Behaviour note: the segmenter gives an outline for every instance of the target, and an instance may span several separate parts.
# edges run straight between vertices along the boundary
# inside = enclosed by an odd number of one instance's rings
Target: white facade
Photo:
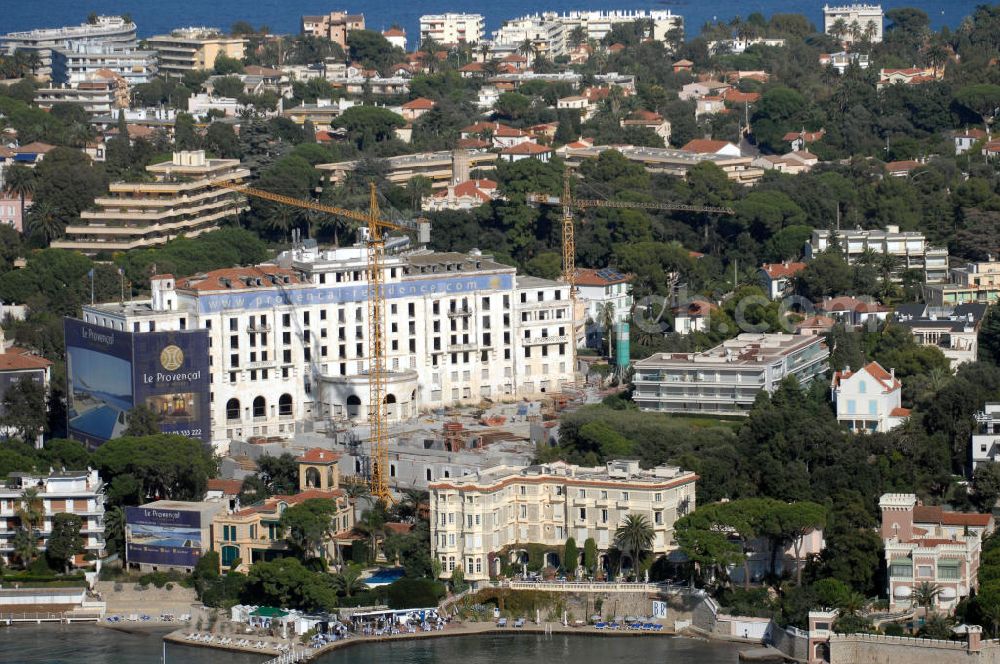
[[[795,376],[803,386],[826,371],[829,351],[822,338],[813,336],[743,333],[709,350],[698,353],[656,353],[648,358],[635,362],[633,399],[641,409],[661,412],[730,415],[745,415],[752,407],[758,393],[762,390],[773,393],[786,376]]]
[[[847,262],[853,264],[869,250],[879,254],[887,254],[897,257],[897,272],[909,269],[920,270],[926,283],[945,283],[949,280],[948,269],[948,250],[944,247],[931,247],[923,234],[915,231],[900,231],[898,226],[888,225],[885,230],[873,229],[840,230],[836,231],[824,229],[813,230],[811,241],[805,246],[805,255],[807,260],[829,248],[835,238]]]
[[[12,55],[17,51],[35,52],[39,57],[40,65],[33,74],[44,81],[52,75],[53,49],[66,47],[69,42],[112,45],[117,48],[135,49],[136,45],[136,26],[134,22],[127,22],[119,16],[98,16],[95,23],[86,23],[76,26],[15,32],[0,36],[0,54]]]
[[[38,476],[26,473],[13,473],[8,479],[6,485],[0,485],[0,559],[9,564],[13,550],[12,540],[18,529],[22,527],[18,513],[25,490],[32,487],[38,489],[38,498],[42,503],[44,517],[39,530],[40,550],[44,551],[46,542],[51,532],[53,516],[60,513],[71,513],[79,516],[82,521],[81,533],[85,552],[97,556],[102,556],[105,548],[104,533],[104,485],[96,470],[71,471],[51,472],[47,475]]]
[[[420,17],[420,43],[430,40],[446,45],[469,44],[478,44],[484,36],[484,19],[483,14],[449,13],[432,15],[424,15]]]
[[[449,577],[457,566],[463,569],[466,580],[478,584],[498,575],[504,563],[521,564],[526,554],[518,545],[537,544],[560,547],[573,536],[581,553],[588,538],[594,538],[600,556],[599,567],[607,567],[606,553],[613,544],[615,532],[629,514],[643,515],[653,530],[652,553],[658,557],[677,549],[672,530],[677,519],[695,509],[696,474],[669,465],[646,470],[640,469],[638,461],[609,461],[605,467],[582,467],[559,462],[535,466],[519,467],[497,466],[463,477],[430,483],[431,556],[441,563],[441,577]],[[580,561],[562,561],[554,551],[544,555],[546,567],[575,566]],[[624,568],[629,569],[631,561],[625,560]]]
[[[515,47],[529,39],[541,52],[549,57],[568,55],[574,46],[571,42],[571,35],[577,27],[581,29],[585,41],[592,39],[599,41],[609,34],[614,26],[642,20],[648,21],[653,26],[648,37],[657,41],[666,42],[670,32],[683,30],[683,18],[668,10],[627,11],[576,11],[560,14],[553,12],[529,15],[505,21],[502,27],[493,33],[493,44],[498,47]]]
[[[215,442],[259,436],[291,436],[298,422],[345,423],[366,421],[368,414],[368,289],[365,247],[322,250],[301,247],[281,255],[276,264],[220,270],[184,279],[163,275],[153,280],[152,300],[84,307],[85,322],[138,332],[202,328],[210,330],[211,404],[212,438]],[[390,422],[410,418],[427,409],[479,403],[481,399],[508,400],[557,391],[574,378],[569,287],[553,281],[515,275],[515,269],[478,254],[439,253],[419,250],[385,256],[384,275],[387,303],[384,326],[386,365],[389,372],[386,400]]]
[[[858,433],[885,432],[903,423],[909,414],[909,410],[901,407],[901,382],[895,377],[894,369],[887,371],[876,362],[872,362],[857,371],[844,370],[835,372],[831,382],[831,398],[835,405],[837,419],[851,431]]]
[[[157,55],[155,51],[127,49],[108,44],[80,42],[70,42],[65,48],[53,49],[52,54],[52,78],[54,82],[75,86],[89,80],[101,70],[110,71],[124,78],[130,86],[147,83],[157,72]]]
[[[1000,403],[986,403],[983,411],[976,414],[977,425],[970,442],[970,455],[973,473],[980,463],[1000,461]]]
[[[862,40],[866,35],[872,43],[880,43],[883,38],[883,24],[884,16],[882,7],[878,5],[853,4],[833,7],[827,5],[823,7],[824,19],[824,33],[838,37],[845,43],[849,44]],[[837,24],[842,19],[845,30],[842,34],[837,34]]]
[[[631,291],[630,276],[622,274],[610,268],[599,270],[578,267],[574,281],[577,287],[577,300],[585,306],[584,315],[587,321],[585,335],[579,335],[577,342],[578,346],[596,346],[603,342],[603,335],[607,333],[602,327],[603,309],[609,303],[614,309],[613,319],[615,323],[625,322],[629,320],[633,301]]]

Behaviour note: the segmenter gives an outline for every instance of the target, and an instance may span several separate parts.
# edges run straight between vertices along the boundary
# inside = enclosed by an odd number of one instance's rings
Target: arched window
[[[241,417],[241,409],[239,399],[233,398],[228,400],[226,407],[226,420],[239,420]]]
[[[223,566],[227,567],[231,566],[233,562],[239,558],[239,547],[226,545],[222,547],[221,554],[221,562]]]
[[[384,403],[387,404],[394,404],[396,403],[396,399],[395,395],[390,393],[384,398]]]
[[[266,402],[263,396],[259,396],[254,399],[253,404],[253,417],[266,417]]]
[[[286,393],[281,395],[279,398],[279,415],[288,416],[293,415],[293,405],[292,396]]]
[[[357,395],[351,395],[347,398],[346,405],[347,413],[348,417],[356,417],[360,414],[361,400]]]

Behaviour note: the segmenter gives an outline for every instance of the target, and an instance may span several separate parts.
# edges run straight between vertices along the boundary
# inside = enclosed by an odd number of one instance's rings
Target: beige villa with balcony
[[[155,181],[139,183],[116,182],[109,185],[109,195],[95,199],[96,210],[82,211],[80,221],[67,226],[65,237],[52,243],[53,248],[76,250],[92,255],[105,251],[114,252],[159,245],[181,235],[194,236],[219,227],[227,217],[234,217],[248,208],[245,197],[216,184],[240,184],[251,174],[235,159],[208,159],[203,151],[175,152],[171,160],[145,167]]]
[[[445,479],[430,483],[431,556],[440,562],[442,579],[461,567],[467,580],[476,586],[498,576],[506,563],[519,567],[528,563],[527,544],[545,547],[544,567],[575,567],[580,561],[561,561],[559,552],[569,536],[574,538],[581,553],[588,537],[594,539],[599,555],[598,566],[608,572],[615,572],[607,554],[614,544],[615,532],[629,514],[643,515],[654,532],[651,548],[654,558],[676,550],[673,532],[675,520],[695,509],[696,473],[665,465],[643,470],[635,460],[616,460],[591,468],[559,462],[525,467],[495,466],[464,477]],[[627,553],[621,563],[624,570],[634,567]]]

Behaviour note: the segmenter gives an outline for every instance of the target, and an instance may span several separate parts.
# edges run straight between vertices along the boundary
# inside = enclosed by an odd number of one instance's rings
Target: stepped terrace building
[[[174,31],[170,34],[151,37],[147,41],[148,48],[158,52],[160,74],[169,77],[181,77],[188,72],[212,69],[216,60],[219,55],[242,60],[247,39],[224,36],[218,29],[199,27],[193,27]]]
[[[75,44],[102,44],[113,48],[132,49],[136,48],[136,24],[117,16],[98,16],[94,23],[86,23],[76,26],[40,29],[9,33],[0,37],[0,54],[11,55],[18,51],[33,52],[39,56],[40,63],[33,74],[37,77],[46,81],[52,74],[53,50]]]
[[[811,335],[765,334],[743,333],[709,350],[698,353],[658,353],[635,363],[634,390],[633,399],[641,409],[661,412],[724,415],[745,415],[752,407],[758,393],[763,389],[772,394],[786,376],[795,376],[801,385],[805,385],[828,370],[829,350],[821,337]]]
[[[640,469],[638,461],[614,461],[591,469],[562,462],[524,467],[496,466],[465,477],[441,480],[430,484],[431,553],[441,564],[441,578],[449,577],[457,566],[463,569],[466,580],[478,585],[498,576],[503,565],[528,563],[526,544],[547,545],[552,549],[544,554],[545,567],[575,566],[581,561],[560,561],[558,550],[572,536],[582,551],[586,539],[593,538],[598,546],[600,568],[610,571],[607,552],[613,545],[615,531],[631,513],[644,516],[653,529],[652,554],[659,557],[677,549],[673,535],[674,521],[695,509],[696,474],[673,466],[660,466],[648,470]],[[628,569],[634,564],[626,554],[622,568]]]
[[[363,245],[322,251],[312,245],[285,252],[272,264],[218,270],[182,278],[162,274],[151,279],[152,297],[148,300],[84,306],[82,323],[86,342],[108,336],[109,329],[140,336],[185,331],[207,331],[205,358],[186,352],[180,371],[198,366],[211,394],[205,406],[211,415],[205,439],[220,443],[257,436],[291,437],[298,427],[323,428],[367,421],[369,396],[367,248]],[[467,254],[406,250],[407,238],[390,239],[382,273],[387,303],[383,327],[388,375],[385,401],[390,422],[411,418],[428,409],[478,403],[483,399],[512,400],[559,391],[573,379],[572,304],[566,284],[517,274],[514,269],[476,251]],[[73,382],[92,386],[101,377]]]
[[[894,275],[896,280],[901,279],[902,272],[915,269],[921,273],[926,283],[946,283],[948,279],[949,260],[947,247],[931,247],[923,234],[915,231],[900,231],[898,226],[888,225],[885,230],[875,229],[840,230],[818,229],[813,231],[811,241],[805,245],[805,256],[807,261],[838,243],[846,262],[853,264],[870,253],[892,256],[895,260]]]
[[[104,251],[122,251],[161,244],[180,235],[194,236],[220,226],[225,218],[234,216],[247,209],[245,198],[229,190],[212,186],[216,183],[240,183],[251,175],[237,159],[208,159],[203,151],[175,152],[171,161],[146,166],[156,181],[148,183],[111,183],[108,196],[96,198],[97,210],[82,211],[80,222],[67,227],[65,237],[52,243],[52,247],[76,250],[92,255]]]

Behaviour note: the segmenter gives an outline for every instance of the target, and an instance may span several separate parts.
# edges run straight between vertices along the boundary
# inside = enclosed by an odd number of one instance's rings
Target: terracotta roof
[[[384,524],[384,528],[388,531],[395,534],[406,534],[413,530],[413,524],[402,523],[398,522],[388,522]]]
[[[622,51],[626,48],[623,44],[619,43],[615,43],[608,46],[608,51],[612,53],[617,53]]]
[[[584,286],[603,286],[622,283],[627,283],[632,280],[632,276],[617,271],[613,269],[607,268],[599,270],[588,268],[576,268],[574,280],[577,285]]]
[[[240,493],[242,488],[242,481],[234,479],[230,480],[226,479],[209,479],[207,485],[207,491],[218,491],[226,495],[236,495]]]
[[[691,67],[695,64],[691,61],[686,59],[682,59],[677,61],[672,64],[673,67]]]
[[[170,279],[174,278],[174,275],[170,273],[162,273],[154,275],[150,278],[151,281],[155,280]]]
[[[821,311],[832,312],[841,312],[852,311],[864,313],[869,313],[888,312],[889,309],[877,302],[868,302],[849,296],[840,296],[824,300],[816,304],[816,308]]]
[[[766,263],[762,265],[762,270],[771,278],[789,277],[797,274],[806,268],[805,262],[784,262],[782,263]]]
[[[921,166],[920,162],[913,160],[904,160],[900,161],[896,161],[885,163],[885,170],[891,173],[904,172],[908,172]]]
[[[833,327],[837,322],[831,317],[820,315],[815,315],[806,318],[799,323],[796,327],[797,329],[808,328],[820,328],[825,329]]]
[[[27,349],[11,346],[4,352],[0,353],[0,371],[18,371],[47,369],[53,362],[34,354]]]
[[[231,291],[262,289],[268,289],[278,286],[272,282],[272,275],[281,283],[287,276],[288,284],[294,285],[302,283],[298,275],[292,270],[271,265],[216,269],[207,273],[178,280],[177,287],[184,290],[203,291],[212,291],[216,290]],[[259,280],[260,284],[255,283]]]
[[[258,513],[276,513],[279,503],[284,503],[290,506],[302,503],[311,499],[327,499],[345,496],[343,491],[338,489],[325,491],[317,489],[312,489],[293,495],[277,495],[269,497],[261,504],[252,506],[234,513],[232,516],[242,517],[243,516],[248,516]]]
[[[501,150],[501,154],[516,155],[537,155],[547,153],[551,151],[550,148],[528,141],[511,147],[505,148]]]
[[[914,507],[913,518],[914,523],[930,523],[943,525],[987,527],[992,519],[992,515],[973,513],[944,511],[940,506],[930,506],[918,505]]]
[[[714,154],[731,144],[727,141],[710,139],[693,139],[683,146],[681,149],[685,151],[703,154]]]
[[[402,104],[402,109],[430,110],[436,105],[436,101],[426,98],[421,97]]]
[[[471,62],[459,68],[458,71],[463,72],[480,72],[484,71],[483,63],[477,62]]]
[[[406,31],[399,28],[392,27],[382,32],[383,36],[389,37],[406,36]]]
[[[723,97],[726,101],[734,103],[756,103],[761,97],[760,93],[754,92],[742,92],[731,88],[723,92]]]
[[[880,383],[886,390],[891,391],[901,388],[901,383],[898,379],[894,378],[893,374],[883,368],[879,363],[872,361],[863,367],[860,371],[864,371]],[[848,379],[856,373],[848,369],[848,370],[835,372],[832,381],[834,387],[839,386],[842,381]]]
[[[960,132],[956,134],[956,138],[971,138],[976,140],[980,140],[988,137],[990,135],[985,131],[977,128],[973,128],[965,131]]]
[[[911,409],[902,407],[898,407],[893,409],[890,413],[891,416],[896,417],[909,417],[911,413]]]
[[[809,131],[787,132],[783,137],[784,141],[789,142],[800,139],[807,143],[821,140],[825,135],[825,128],[818,131],[808,132]]]
[[[710,302],[702,300],[694,300],[681,307],[675,307],[673,311],[675,315],[683,313],[692,318],[702,317],[710,315],[713,310],[717,310],[718,306]]]
[[[45,154],[56,148],[56,146],[41,142],[36,141],[23,146],[17,147],[14,151],[18,154],[32,153],[39,154]]]
[[[334,463],[338,461],[341,455],[338,453],[320,448],[311,448],[295,460],[300,463],[311,463],[315,464],[324,463]]]
[[[493,126],[493,135],[497,137],[506,138],[527,136],[528,134],[522,130],[498,123]]]
[[[459,139],[456,143],[456,147],[468,149],[486,149],[492,146],[490,143],[481,139],[473,138],[468,138],[466,139]]]
[[[257,65],[246,65],[243,72],[248,75],[272,78],[280,78],[286,74],[281,70]]]
[[[452,190],[455,197],[474,197],[485,203],[491,201],[493,198],[490,191],[495,191],[498,184],[494,181],[486,179],[479,180],[470,180],[464,181],[455,185],[451,188],[442,190],[434,194],[434,198],[448,198]]]
[[[651,122],[662,122],[663,120],[662,116],[656,112],[640,109],[631,114],[628,119],[633,120]]]
[[[503,58],[501,62],[509,63],[520,62],[525,63],[528,61],[526,57],[518,54],[510,54]]]
[[[884,77],[895,74],[898,74],[910,77],[925,74],[930,70],[923,68],[912,67],[910,68],[884,68],[880,70],[880,76]]]

